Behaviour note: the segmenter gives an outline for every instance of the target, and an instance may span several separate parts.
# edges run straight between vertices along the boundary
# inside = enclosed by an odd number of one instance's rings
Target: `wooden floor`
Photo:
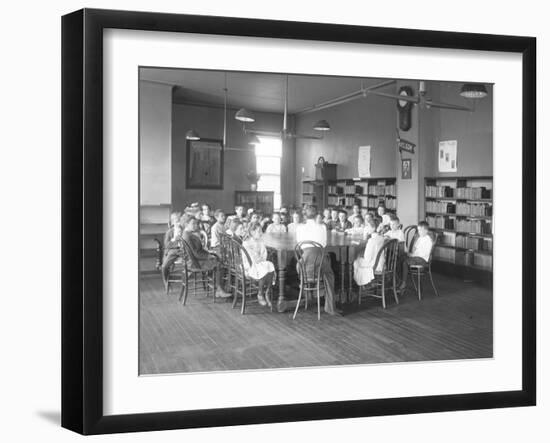
[[[160,279],[155,277],[143,277],[140,282],[140,374],[161,374],[165,373],[276,368],[414,361],[483,358],[491,358],[493,351],[493,312],[492,291],[460,280],[434,275],[440,296],[436,297],[428,287],[424,289],[423,301],[419,301],[412,292],[401,298],[398,306],[391,298],[387,309],[383,310],[378,299],[369,299],[357,309],[343,317],[323,314],[318,322],[314,309],[300,310],[296,320],[292,320],[290,312],[280,313],[270,311],[256,304],[250,304],[246,315],[241,315],[239,309],[231,309],[231,303],[222,300],[213,305],[212,298],[190,296],[185,307],[177,303],[178,291],[174,290],[169,297],[164,293]]]

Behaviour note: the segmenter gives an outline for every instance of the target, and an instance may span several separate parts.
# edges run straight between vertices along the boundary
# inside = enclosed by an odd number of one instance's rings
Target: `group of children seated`
[[[268,260],[267,250],[262,238],[263,233],[299,233],[298,237],[307,237],[308,229],[316,232],[315,239],[319,240],[319,232],[325,236],[319,243],[326,245],[326,237],[329,231],[363,237],[366,241],[365,248],[353,262],[355,283],[361,286],[368,285],[374,278],[376,257],[383,246],[385,238],[395,239],[403,245],[399,258],[401,273],[400,291],[405,289],[409,265],[427,265],[432,248],[432,241],[427,223],[422,221],[417,224],[418,236],[411,251],[407,251],[404,246],[405,238],[399,219],[396,215],[386,213],[385,207],[381,205],[375,214],[355,204],[349,217],[346,210],[338,208],[327,208],[320,215],[313,206],[304,207],[303,211],[293,211],[290,217],[284,208],[272,215],[271,219],[263,217],[252,209],[245,211],[244,206],[236,206],[234,214],[227,216],[223,210],[217,208],[212,215],[209,205],[194,204],[183,213],[175,212],[171,214],[169,228],[164,237],[164,257],[162,265],[162,275],[166,284],[172,266],[181,254],[182,240],[185,240],[200,267],[205,270],[220,267],[220,242],[222,234],[226,234],[239,242],[248,253],[252,263],[244,260],[245,269],[248,276],[259,281],[258,301],[262,305],[270,305],[270,300],[266,293],[275,281],[275,268],[272,262]],[[221,272],[217,272],[217,297],[227,297],[231,295],[221,287]],[[328,313],[333,313],[334,306],[325,307]],[[379,260],[379,271],[384,265],[383,260]]]

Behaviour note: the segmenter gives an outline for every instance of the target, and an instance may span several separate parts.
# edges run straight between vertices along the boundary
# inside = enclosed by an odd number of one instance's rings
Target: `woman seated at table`
[[[271,285],[273,284],[275,276],[275,269],[273,263],[267,260],[267,250],[262,239],[262,227],[258,224],[254,224],[249,227],[247,237],[243,243],[243,247],[248,253],[252,263],[250,264],[247,259],[243,256],[243,262],[246,274],[250,277],[258,281],[258,294],[257,296],[259,304],[263,306],[271,306],[271,302],[267,294]],[[265,286],[265,297],[263,292]]]
[[[367,233],[368,239],[363,256],[358,258],[354,262],[354,281],[360,286],[368,285],[374,278],[374,267],[376,260],[376,258],[384,243],[384,237],[377,232],[378,225],[376,221],[374,220],[367,223],[365,230]],[[383,257],[380,258],[377,271],[383,269],[384,263]]]

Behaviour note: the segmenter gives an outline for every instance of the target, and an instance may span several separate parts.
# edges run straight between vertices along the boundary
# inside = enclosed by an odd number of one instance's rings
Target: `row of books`
[[[492,216],[492,205],[485,203],[471,203],[459,202],[456,206],[456,215],[477,216]]]
[[[493,244],[493,239],[489,238],[474,237],[461,235],[460,234],[456,236],[455,245],[456,247],[481,251],[492,252]]]
[[[342,194],[343,192],[343,188],[339,186],[334,185],[330,185],[329,187],[328,185],[328,193],[331,194]]]
[[[425,185],[425,196],[432,198],[447,198],[470,199],[476,200],[481,199],[490,199],[492,195],[492,190],[485,187],[460,187],[454,188],[449,186],[445,186]]]
[[[347,185],[345,186],[344,187],[344,193],[347,194],[362,194],[363,192],[363,188],[359,186],[353,185]]]
[[[356,204],[356,199],[357,198],[348,196],[344,198],[342,200],[342,198],[339,200],[343,201],[344,205],[347,206],[352,206]]]
[[[313,184],[309,183],[303,183],[303,193],[313,193],[315,192],[315,188]]]
[[[458,187],[455,192],[456,198],[475,199],[488,199],[492,198],[491,195],[491,190],[484,187]]]
[[[371,195],[385,196],[386,195],[396,195],[396,188],[395,184],[391,184],[393,185],[369,185],[367,191],[368,194]]]
[[[456,219],[438,215],[434,216],[426,216],[426,220],[430,228],[443,229],[447,229],[464,232],[482,234],[492,234],[491,222],[484,220]]]
[[[426,212],[446,213],[453,214],[455,213],[456,205],[452,203],[444,201],[435,201],[428,200],[426,203]]]
[[[485,234],[492,234],[492,229],[491,222],[484,220],[457,219],[456,220],[456,230],[459,231],[472,233]]]
[[[449,186],[445,186],[425,185],[425,196],[435,198],[454,198],[454,189]]]
[[[430,228],[444,229],[448,229],[455,230],[455,219],[450,218],[442,216],[426,216],[426,220]]]
[[[302,196],[303,204],[311,205],[315,204],[315,196],[313,195],[307,195],[307,194]]]

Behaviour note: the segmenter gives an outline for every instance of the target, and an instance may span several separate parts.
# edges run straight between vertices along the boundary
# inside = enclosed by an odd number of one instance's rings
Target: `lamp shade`
[[[249,111],[244,108],[241,108],[235,115],[235,119],[244,122],[254,122],[255,118],[253,114]]]
[[[460,93],[462,97],[474,99],[479,98],[485,98],[488,94],[487,90],[484,84],[478,83],[465,83],[462,87]]]
[[[200,138],[199,134],[195,131],[191,129],[186,132],[186,139],[189,140],[200,140]]]
[[[323,131],[330,131],[331,128],[330,127],[329,123],[325,120],[319,120],[313,127],[314,130]]]
[[[249,140],[248,144],[251,145],[255,145],[253,146],[260,144],[261,142],[257,136],[253,134],[252,134]]]

